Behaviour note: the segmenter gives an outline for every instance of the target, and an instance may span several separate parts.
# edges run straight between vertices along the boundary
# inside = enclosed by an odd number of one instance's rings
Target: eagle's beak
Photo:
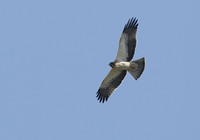
[[[113,62],[110,62],[109,65],[113,68],[115,65]]]

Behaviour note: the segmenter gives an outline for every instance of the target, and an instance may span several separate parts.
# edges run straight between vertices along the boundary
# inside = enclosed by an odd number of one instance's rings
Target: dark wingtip
[[[131,20],[130,18],[124,28],[124,30],[130,28],[137,29],[138,25],[138,19],[134,18],[131,18]]]
[[[96,97],[98,101],[99,99],[99,103],[105,103],[103,102],[108,100],[108,97],[106,96],[102,96],[100,92],[98,90]]]

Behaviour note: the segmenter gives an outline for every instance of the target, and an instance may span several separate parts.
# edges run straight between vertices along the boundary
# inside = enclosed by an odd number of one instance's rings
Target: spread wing
[[[126,75],[127,71],[126,73],[126,70],[121,71],[119,70],[111,69],[111,70],[104,80],[103,81],[98,91],[97,92],[97,96],[96,96],[99,101],[100,102],[104,103],[105,99],[107,101],[109,97],[114,91],[121,83]]]
[[[120,39],[118,52],[117,57],[115,61],[117,62],[124,61],[128,61],[129,63],[133,57],[135,51],[136,43],[136,36],[138,24],[137,21],[139,21],[135,18],[131,18],[133,19],[129,19],[128,23],[125,26],[122,34]]]

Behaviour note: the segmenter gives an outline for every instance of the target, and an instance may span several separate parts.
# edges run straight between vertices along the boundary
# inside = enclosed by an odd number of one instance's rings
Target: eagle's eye
[[[128,34],[124,34],[124,37],[128,37]]]

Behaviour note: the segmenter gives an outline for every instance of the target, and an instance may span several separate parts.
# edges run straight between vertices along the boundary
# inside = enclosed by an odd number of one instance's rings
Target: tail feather
[[[143,58],[133,61],[129,62],[132,64],[130,65],[134,67],[134,69],[132,70],[128,70],[128,71],[135,79],[136,80],[140,77],[144,70],[145,66],[145,59],[143,56]]]

